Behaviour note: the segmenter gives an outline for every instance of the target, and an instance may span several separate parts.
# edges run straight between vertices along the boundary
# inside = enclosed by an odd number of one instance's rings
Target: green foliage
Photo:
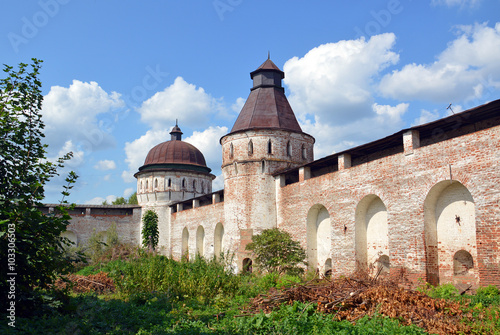
[[[98,263],[86,266],[78,271],[77,274],[87,276],[92,274],[96,274],[100,272],[105,272],[113,276],[120,276],[123,270],[127,269],[128,265],[126,261],[119,259],[117,259],[107,262]]]
[[[319,313],[315,304],[296,302],[290,305],[285,303],[278,309],[270,313],[243,317],[241,309],[248,300],[270,288],[301,279],[291,276],[280,276],[275,272],[259,275],[235,275],[228,266],[233,260],[225,259],[220,261],[198,258],[191,262],[179,262],[143,251],[140,258],[128,261],[112,261],[99,268],[113,275],[121,294],[99,298],[95,295],[82,294],[72,298],[63,312],[19,320],[16,330],[21,333],[62,334],[338,334],[425,334],[424,330],[414,325],[404,327],[399,320],[380,316],[364,317],[353,323],[346,321],[334,321],[332,315]],[[492,306],[487,308],[463,304],[464,310],[471,309],[476,317],[471,325],[473,334],[495,334],[500,328],[499,307]],[[479,289],[481,296],[494,296],[496,290],[492,288]],[[0,323],[0,334],[8,334],[9,330],[4,323]],[[441,293],[450,289],[446,288]]]
[[[127,199],[128,204],[138,204],[137,193],[138,192],[134,192],[128,199],[128,201]]]
[[[158,243],[159,232],[158,231],[158,216],[156,212],[152,210],[147,210],[142,219],[143,225],[142,232],[143,246],[150,248],[154,250]]]
[[[479,287],[476,291],[476,295],[480,297],[491,298],[497,297],[500,296],[500,291],[497,287],[493,285],[490,285],[486,287]]]
[[[127,199],[126,199],[123,197],[119,197],[117,198],[109,204],[106,200],[102,202],[102,205],[113,205],[132,204],[138,204],[137,195],[137,193],[135,192]]]
[[[98,232],[94,229],[89,239],[83,249],[84,254],[91,265],[95,265],[118,259],[125,259],[137,257],[137,247],[132,245],[120,242],[116,229],[116,224],[113,222],[110,227],[105,231],[100,231]]]
[[[10,270],[3,269],[0,273],[0,306],[3,311],[5,304],[9,302],[7,298],[7,279],[13,279],[6,273],[15,273],[15,283],[18,314],[32,312],[34,305],[42,300],[36,290],[48,287],[60,272],[66,272],[70,267],[70,263],[66,261],[64,248],[69,245],[69,240],[61,237],[70,220],[65,199],[77,178],[74,172],[69,173],[60,206],[56,207],[54,213],[45,216],[41,211],[45,184],[53,177],[58,175],[57,170],[63,166],[64,161],[71,158],[71,152],[54,163],[48,161],[46,155],[47,145],[42,143],[44,125],[40,111],[42,106],[41,83],[38,78],[41,61],[34,59],[30,70],[27,64],[20,63],[18,71],[9,66],[5,66],[6,79],[0,79],[0,251],[0,262],[5,266],[10,263]]]
[[[90,237],[87,243],[86,254],[90,259],[92,263],[97,263],[104,253],[106,249],[107,245],[104,241],[104,237],[106,233],[106,231],[97,232],[95,228],[94,228]]]
[[[117,286],[122,294],[129,295],[133,293],[147,293],[152,291],[169,293],[176,299],[184,300],[189,298],[204,301],[209,301],[213,299],[218,295],[234,295],[238,290],[238,277],[232,273],[223,260],[218,260],[214,258],[210,260],[201,257],[197,257],[193,262],[178,262],[164,256],[149,254],[145,254],[143,257],[129,262],[127,267],[122,269],[123,274],[114,278]]]
[[[261,234],[252,236],[252,242],[247,245],[245,249],[253,251],[257,266],[265,271],[272,272],[276,272],[280,274],[288,273],[297,275],[303,273],[304,269],[299,264],[306,265],[306,253],[299,243],[291,238],[290,234],[275,228],[264,230]]]
[[[476,295],[470,296],[471,304],[474,306],[487,307],[491,305],[500,306],[500,291],[495,285],[490,285],[486,287],[479,287],[476,291]]]
[[[451,283],[445,284],[438,286],[433,286],[430,284],[421,282],[420,286],[417,290],[428,295],[429,296],[436,299],[451,299],[459,297],[459,293],[457,288]]]
[[[396,320],[377,316],[372,318],[365,317],[356,321],[355,325],[347,321],[333,321],[330,315],[315,312],[315,305],[298,303],[291,305],[282,305],[280,309],[268,314],[263,313],[248,317],[233,317],[242,313],[236,308],[222,312],[216,308],[191,302],[174,302],[169,295],[161,293],[151,293],[149,294],[135,294],[127,302],[123,300],[104,300],[92,295],[82,295],[72,299],[71,305],[75,306],[75,311],[46,317],[22,320],[17,328],[18,333],[33,334],[142,334],[262,334],[266,335],[271,334],[351,334],[355,335],[376,334],[405,334],[409,335],[426,334],[423,330],[415,326],[403,326]],[[7,334],[8,329],[3,329],[0,323],[0,333]]]

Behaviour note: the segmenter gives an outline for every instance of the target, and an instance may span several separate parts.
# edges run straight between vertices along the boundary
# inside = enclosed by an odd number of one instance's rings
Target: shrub
[[[159,235],[158,230],[158,216],[156,212],[152,210],[147,210],[142,219],[143,223],[142,236],[143,242],[143,246],[150,248],[153,250],[155,249],[158,243],[158,239]]]
[[[260,234],[252,236],[252,242],[247,245],[245,249],[253,251],[257,266],[265,271],[281,274],[285,273],[298,275],[303,273],[304,269],[300,265],[306,265],[306,253],[297,241],[293,240],[288,232],[282,231],[276,228],[265,230]]]
[[[134,293],[164,292],[170,294],[173,298],[181,300],[189,298],[197,300],[201,302],[207,302],[213,299],[218,295],[223,295],[232,296],[238,291],[238,277],[220,261],[215,258],[208,260],[204,258],[198,257],[192,262],[179,262],[160,255],[146,254],[141,258],[128,262],[125,267],[121,269],[123,276],[119,275],[114,278],[119,291],[123,294],[128,295]]]
[[[67,261],[64,248],[70,244],[68,239],[60,236],[68,226],[70,217],[67,212],[68,206],[63,205],[77,177],[74,172],[70,172],[66,180],[68,184],[64,188],[61,205],[56,207],[54,213],[44,215],[41,210],[45,184],[52,178],[58,175],[58,168],[63,167],[64,161],[71,158],[71,152],[54,163],[47,160],[47,145],[42,143],[44,125],[41,114],[42,102],[41,83],[38,78],[41,61],[34,59],[30,72],[27,64],[20,63],[18,72],[9,66],[5,66],[4,71],[6,78],[0,80],[0,251],[0,260],[3,268],[0,274],[0,308],[4,312],[8,304],[17,304],[16,311],[19,315],[24,313],[30,314],[37,310],[34,305],[39,305],[42,297],[38,289],[50,287],[60,272],[69,271],[71,264]]]

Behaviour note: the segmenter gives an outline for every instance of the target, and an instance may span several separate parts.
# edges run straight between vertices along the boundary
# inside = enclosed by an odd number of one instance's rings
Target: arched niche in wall
[[[214,234],[214,256],[218,258],[219,258],[224,251],[223,245],[224,229],[223,225],[219,222],[215,227]]]
[[[248,145],[248,154],[249,156],[253,155],[253,141],[251,140],[249,140]]]
[[[387,215],[387,211],[386,207],[382,201],[378,196],[372,194],[364,197],[357,205],[355,216],[355,249],[357,266],[361,269],[366,270],[376,268],[380,265],[383,259],[385,265],[389,264],[389,241]]]
[[[187,227],[185,227],[182,232],[182,238],[181,253],[181,257],[184,259],[189,260],[189,233]]]
[[[312,206],[308,213],[307,218],[306,235],[307,233],[307,254],[309,266],[312,270],[316,270],[320,273],[324,273],[324,269],[327,259],[331,257],[331,229],[330,216],[326,208],[323,205],[317,204]]]
[[[462,183],[452,180],[446,180],[438,183],[431,188],[424,202],[424,219],[426,254],[426,266],[427,282],[437,286],[440,282],[449,281],[457,281],[478,282],[478,275],[472,265],[477,257],[476,240],[476,230],[475,203],[469,190]],[[457,262],[465,262],[466,266],[471,266],[466,273],[460,273],[461,279],[453,278],[457,276],[455,270]],[[472,259],[466,260],[463,256],[469,254]]]
[[[205,249],[204,247],[205,243],[205,231],[202,225],[198,226],[196,234],[196,249],[197,253],[200,257],[204,257]]]
[[[252,259],[248,258],[244,258],[242,262],[242,272],[245,273],[252,273],[253,269],[253,263]]]
[[[324,277],[328,278],[332,276],[332,260],[333,259],[329,258],[325,261],[324,270],[324,274],[323,272]]]
[[[292,154],[292,150],[291,143],[290,141],[287,141],[286,148],[286,154],[289,158]]]

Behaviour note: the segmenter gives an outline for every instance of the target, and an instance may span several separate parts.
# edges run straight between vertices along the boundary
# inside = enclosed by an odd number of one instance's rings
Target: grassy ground
[[[5,321],[0,326],[0,334],[267,334],[425,334],[424,330],[414,325],[403,327],[397,319],[390,319],[379,315],[358,319],[355,324],[345,321],[332,321],[332,315],[317,313],[315,304],[294,303],[290,305],[283,305],[272,313],[242,316],[242,311],[252,298],[272,287],[281,287],[298,282],[300,278],[288,276],[281,277],[274,274],[262,275],[234,275],[224,262],[212,260],[197,259],[192,262],[176,262],[161,256],[143,255],[132,260],[124,261],[118,260],[80,269],[80,274],[85,275],[105,271],[115,280],[116,292],[100,295],[89,293],[72,294],[59,308],[26,319],[18,318],[15,329],[8,327]],[[433,297],[460,300],[464,310],[472,311],[477,317],[473,325],[473,333],[480,334],[500,333],[500,296],[496,288],[491,287],[480,290],[478,295],[470,297],[459,296],[449,285],[438,288],[422,287],[425,292]]]

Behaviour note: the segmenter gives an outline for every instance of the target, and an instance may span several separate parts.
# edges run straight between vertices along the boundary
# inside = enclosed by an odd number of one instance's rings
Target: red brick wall
[[[306,247],[306,220],[309,209],[316,204],[321,204],[327,208],[330,214],[332,229],[332,270],[334,274],[343,274],[355,270],[355,215],[357,204],[366,196],[372,194],[380,197],[387,209],[389,232],[389,243],[391,268],[405,267],[409,270],[413,278],[426,278],[426,265],[424,215],[424,201],[431,188],[439,182],[450,179],[450,165],[452,179],[464,185],[472,195],[476,210],[477,259],[473,261],[479,273],[479,285],[495,284],[500,286],[499,244],[500,240],[500,211],[499,207],[500,191],[500,126],[489,128],[418,148],[413,147],[413,154],[399,153],[377,159],[335,172],[282,187],[277,190],[278,227],[288,231]]]

